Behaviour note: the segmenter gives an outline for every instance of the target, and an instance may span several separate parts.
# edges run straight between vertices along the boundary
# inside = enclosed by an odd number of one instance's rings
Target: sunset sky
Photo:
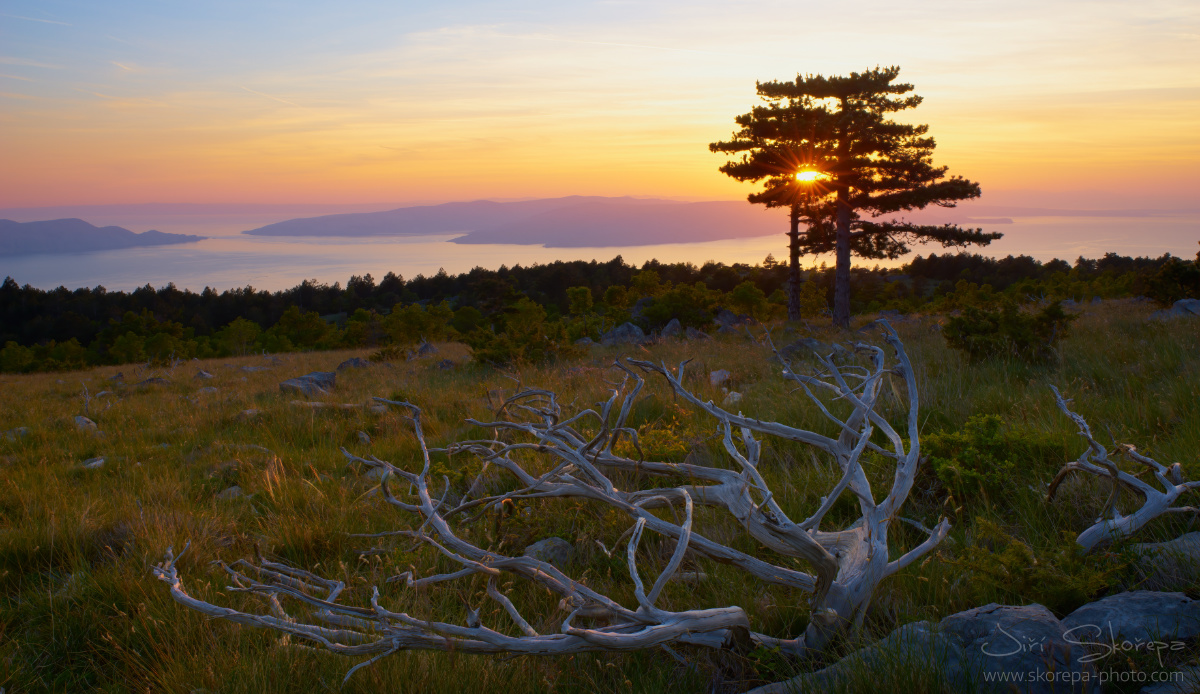
[[[735,200],[750,191],[715,171],[721,160],[706,145],[733,132],[733,118],[756,104],[755,80],[793,79],[798,72],[836,74],[894,63],[926,102],[903,118],[928,124],[938,141],[937,160],[982,184],[988,203],[1089,207],[1200,207],[1200,6],[1195,0],[946,2],[671,1],[667,2],[338,2],[234,2],[3,0],[0,17],[0,207],[140,202],[395,203],[591,194]]]

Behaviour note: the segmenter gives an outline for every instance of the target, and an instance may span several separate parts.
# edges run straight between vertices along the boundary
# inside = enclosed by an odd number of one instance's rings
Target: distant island
[[[783,222],[777,211],[768,211],[737,201],[691,202],[623,197],[572,196],[559,198],[509,202],[479,201],[404,207],[389,211],[330,215],[284,221],[242,233],[253,235],[342,237],[409,236],[458,233],[463,235],[451,241],[461,244],[515,244],[565,248],[633,246],[748,238],[780,233]]]
[[[742,201],[685,202],[648,198],[580,196],[510,202],[476,201],[402,207],[386,211],[326,215],[281,221],[242,233],[259,236],[332,237],[422,236],[440,234],[460,234],[449,241],[460,244],[540,245],[549,248],[621,247],[716,241],[759,237],[784,233],[787,224],[786,212],[749,205]],[[936,224],[951,220],[965,223],[1012,224],[1011,218],[962,219],[962,213],[944,210],[939,213],[919,213],[923,217],[937,216]]]
[[[201,236],[166,233],[153,230],[142,233],[136,233],[118,226],[97,227],[83,220],[73,218],[43,221],[19,222],[0,218],[0,256],[35,254],[59,254],[120,249],[196,242],[206,238]]]

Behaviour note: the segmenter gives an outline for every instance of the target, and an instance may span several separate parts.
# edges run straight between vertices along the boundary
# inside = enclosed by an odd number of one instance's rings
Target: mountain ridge
[[[68,218],[53,220],[19,222],[7,219],[0,219],[0,256],[30,255],[43,253],[56,254],[84,252],[189,243],[204,240],[202,236],[166,233],[155,230],[139,233],[117,226],[98,227],[78,218]]]

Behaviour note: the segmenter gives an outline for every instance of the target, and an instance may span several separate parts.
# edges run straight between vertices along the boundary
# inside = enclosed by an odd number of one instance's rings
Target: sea
[[[185,244],[94,252],[0,257],[0,277],[10,276],[19,284],[45,289],[94,287],[127,291],[147,285],[157,288],[170,284],[197,292],[209,287],[218,291],[248,287],[273,291],[292,287],[305,280],[344,285],[351,276],[371,274],[377,281],[390,271],[407,278],[445,271],[453,275],[479,267],[489,269],[576,260],[607,262],[617,256],[636,266],[652,258],[665,262],[761,264],[769,254],[781,262],[787,259],[786,216],[780,213],[780,234],[737,240],[620,247],[562,248],[522,245],[471,245],[450,243],[458,234],[400,237],[336,238],[251,236],[240,232],[274,222],[313,215],[312,210],[275,208],[268,212],[254,211],[216,215],[174,214],[168,211],[148,216],[99,215],[86,220],[97,225],[116,224],[140,233],[149,229],[206,236],[205,240]],[[1142,216],[1019,216],[994,224],[980,224],[988,231],[1001,231],[1005,236],[986,247],[971,247],[966,251],[996,257],[1026,254],[1043,261],[1059,258],[1072,262],[1079,257],[1098,258],[1111,251],[1122,255],[1159,257],[1165,253],[1192,259],[1200,248],[1200,212]],[[914,248],[920,254],[961,252],[935,245]],[[832,257],[803,257],[805,267],[834,263]],[[909,258],[890,261],[854,261],[858,264],[899,266]]]

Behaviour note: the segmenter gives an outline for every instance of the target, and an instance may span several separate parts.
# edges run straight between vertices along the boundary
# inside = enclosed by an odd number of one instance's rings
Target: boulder
[[[1064,638],[1066,628],[1047,608],[1038,604],[1023,606],[1003,606],[994,603],[949,616],[939,623],[939,632],[954,639],[966,657],[974,662],[977,671],[1001,673],[1057,672],[1076,679],[1066,681],[1080,683],[1086,672],[1091,673],[1091,663],[1080,660],[1091,653],[1084,646]],[[1025,688],[1026,692],[1072,691],[1070,686],[1063,687],[1061,682],[1039,682]]]
[[[208,386],[210,387],[204,387],[197,390],[196,393],[197,395],[206,394],[217,393],[218,389],[215,387]]]
[[[196,374],[194,378],[200,380],[214,379],[214,375],[204,370],[199,370]]]
[[[285,380],[279,384],[281,392],[288,393],[300,393],[309,397],[316,395],[326,394],[335,387],[336,372],[313,372],[305,375]]]
[[[85,431],[97,431],[98,429],[97,424],[92,420],[85,416],[80,415],[74,417],[75,424],[78,430]]]
[[[889,323],[896,323],[905,321],[906,317],[900,311],[893,309],[879,310],[879,318],[885,320]]]
[[[151,377],[137,383],[134,387],[144,387],[170,385],[170,381],[164,378],[158,377]]]
[[[104,466],[105,462],[105,457],[95,457],[84,461],[81,465],[81,468],[86,469],[98,469]]]
[[[358,440],[363,444],[368,446],[371,442],[371,438],[366,432],[362,431],[358,431],[356,433]]]
[[[632,319],[639,321],[644,317],[644,310],[655,303],[655,297],[643,296],[637,300],[631,309],[630,314]]]
[[[8,430],[3,433],[4,438],[9,441],[15,441],[28,435],[29,431],[28,427],[16,427],[16,428]]]
[[[672,318],[663,328],[661,332],[661,336],[663,339],[679,337],[683,331],[680,321],[676,318]]]
[[[710,373],[709,379],[711,385],[715,387],[720,385],[730,379],[731,374],[728,370],[722,369]]]
[[[1168,680],[1147,686],[1141,689],[1139,694],[1194,694],[1200,691],[1200,666],[1186,666],[1175,672]]]
[[[1192,317],[1200,316],[1200,299],[1180,299],[1174,303],[1167,312],[1169,318]]]
[[[335,370],[339,372],[351,368],[365,368],[370,366],[372,363],[359,357],[354,357],[339,364]]]
[[[251,419],[255,417],[260,414],[260,410],[251,408],[241,411],[238,416],[239,419],[246,420]]]
[[[692,340],[700,340],[709,339],[709,335],[695,328],[689,326],[686,329],[685,334],[687,339]]]
[[[732,391],[727,394],[722,403],[725,406],[734,405],[740,403],[743,397],[741,393],[734,391]]]
[[[417,348],[416,353],[417,357],[432,356],[440,351],[435,346],[427,342],[424,342]]]
[[[242,489],[238,486],[234,485],[222,491],[215,495],[215,499],[222,501],[229,501],[238,499],[245,496]]]
[[[1132,550],[1141,556],[1142,560],[1135,566],[1142,575],[1144,580],[1138,583],[1140,587],[1151,589],[1186,588],[1200,582],[1200,531],[1195,531],[1166,542],[1154,543],[1140,543],[1132,546]]]
[[[641,328],[631,323],[627,322],[614,328],[610,331],[602,336],[601,343],[607,346],[621,344],[641,344],[647,341],[647,339]]]
[[[589,337],[584,336],[573,343],[578,346],[588,347],[596,343]]]
[[[1165,641],[1174,639],[1187,640],[1200,636],[1200,601],[1194,601],[1182,593],[1172,593],[1141,590],[1114,594],[1079,608],[1062,620],[1063,628],[1078,641],[1117,643],[1127,640],[1133,642]]]
[[[908,676],[919,672],[923,682],[908,682],[913,691],[974,691],[977,678],[972,670],[973,663],[953,637],[941,633],[927,621],[906,624],[878,642],[857,651],[822,670],[803,674],[789,681],[779,682],[752,690],[750,694],[792,694],[796,692],[849,691],[886,691],[878,688],[880,675],[885,671],[907,670]]]
[[[829,353],[830,349],[829,346],[813,338],[801,338],[785,345],[780,350],[780,355],[785,359],[789,360],[799,357],[804,357],[811,353],[815,353],[824,355]]]
[[[541,540],[526,547],[522,555],[540,560],[561,568],[570,563],[574,557],[575,550],[572,544],[560,538],[552,537]]]
[[[435,368],[442,370],[450,370],[454,368],[455,364],[452,360],[448,359],[444,359],[439,361]]]
[[[251,373],[271,370],[271,367],[241,366],[240,370],[244,372]]]

